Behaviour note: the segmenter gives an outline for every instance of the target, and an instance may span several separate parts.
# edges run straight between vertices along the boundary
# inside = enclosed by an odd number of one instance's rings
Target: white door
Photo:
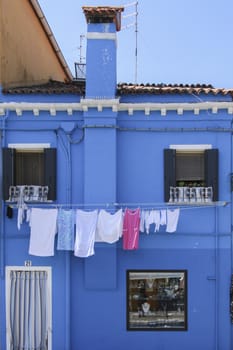
[[[6,339],[6,346],[7,350],[21,350],[26,349],[31,350],[35,349],[42,350],[52,350],[52,345],[51,330],[52,326],[51,319],[51,267],[38,267],[6,266],[6,328],[7,332]]]

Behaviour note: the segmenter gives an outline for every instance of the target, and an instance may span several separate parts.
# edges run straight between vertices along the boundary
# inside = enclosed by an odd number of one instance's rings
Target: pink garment
[[[138,208],[134,210],[131,210],[127,208],[125,211],[123,225],[123,249],[127,250],[131,250],[138,249],[139,239],[140,216],[140,209]]]

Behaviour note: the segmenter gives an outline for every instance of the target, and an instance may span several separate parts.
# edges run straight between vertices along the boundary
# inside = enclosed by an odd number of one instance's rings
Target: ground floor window
[[[185,270],[180,271],[172,270],[168,271],[154,270],[127,270],[127,330],[187,330],[187,271]]]
[[[51,350],[51,267],[16,267],[8,266],[6,269],[6,303],[7,347],[6,345],[7,350],[35,350]]]

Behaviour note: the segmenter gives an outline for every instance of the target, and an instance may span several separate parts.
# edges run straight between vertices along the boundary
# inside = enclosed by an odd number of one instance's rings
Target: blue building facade
[[[1,179],[2,183],[0,260],[1,276],[1,349],[11,349],[14,312],[11,302],[12,290],[9,271],[49,269],[50,282],[49,287],[50,298],[46,346],[40,349],[64,350],[117,349],[151,349],[229,350],[233,348],[231,314],[232,239],[232,115],[233,111],[232,90],[218,89],[204,85],[150,85],[116,84],[116,40],[122,8],[85,7],[84,11],[87,21],[87,52],[86,81],[74,81],[70,83],[51,82],[41,86],[13,88],[1,92]],[[147,230],[140,230],[138,249],[123,249],[123,237],[114,243],[94,242],[95,255],[83,258],[75,256],[73,251],[57,249],[57,234],[54,243],[54,256],[37,256],[29,253],[29,246],[31,229],[25,217],[19,216],[19,210],[23,208],[15,189],[17,185],[33,185],[25,180],[28,173],[33,173],[34,165],[36,174],[43,169],[37,183],[45,192],[41,202],[37,199],[25,201],[28,208],[59,209],[92,211],[103,209],[112,214],[121,209],[140,209],[140,214],[152,212],[171,214],[178,211],[178,221],[168,233],[165,224],[156,229],[153,221]],[[158,291],[162,288],[171,290],[182,289],[182,296],[169,304],[169,297],[161,296]],[[157,288],[149,286],[147,294],[142,297],[138,283],[152,282]],[[149,313],[142,311],[141,306],[143,301],[148,301],[150,305]],[[25,154],[29,154],[29,160],[25,160]]]

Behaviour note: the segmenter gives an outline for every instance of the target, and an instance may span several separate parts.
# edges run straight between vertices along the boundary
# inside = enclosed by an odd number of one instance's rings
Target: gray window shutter
[[[44,149],[44,179],[45,185],[49,187],[48,198],[48,200],[56,200],[56,181],[57,167],[56,156],[57,150],[54,148],[46,148],[48,149]]]
[[[170,186],[176,186],[176,150],[172,149],[164,149],[164,198],[165,202],[168,202],[169,201],[170,193]]]
[[[2,150],[3,154],[2,152],[3,165],[2,163],[3,171],[3,198],[4,200],[8,200],[9,198],[9,188],[14,185],[15,177],[15,149],[9,148],[3,148]]]
[[[212,187],[213,189],[213,201],[218,201],[218,149],[208,149],[210,150],[205,150],[205,183],[206,187]]]

